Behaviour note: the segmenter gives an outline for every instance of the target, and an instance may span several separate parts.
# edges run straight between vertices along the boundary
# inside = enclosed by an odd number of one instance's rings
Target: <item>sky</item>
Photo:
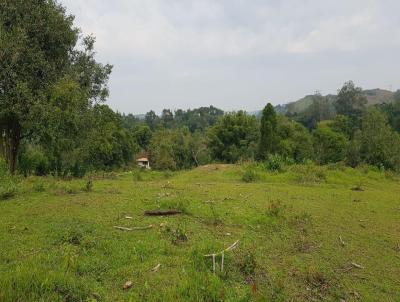
[[[291,102],[319,90],[323,94],[335,93],[346,81],[353,80],[356,85],[366,89],[379,88],[393,90],[400,88],[400,1],[394,0],[183,0],[60,0],[70,14],[75,15],[75,25],[81,29],[83,34],[93,34],[96,38],[97,61],[115,66],[109,82],[110,94],[108,104],[119,112],[139,114],[154,110],[158,113],[164,108],[177,109],[186,109],[212,105],[227,111],[243,109],[249,111],[260,110],[268,101],[276,105]]]

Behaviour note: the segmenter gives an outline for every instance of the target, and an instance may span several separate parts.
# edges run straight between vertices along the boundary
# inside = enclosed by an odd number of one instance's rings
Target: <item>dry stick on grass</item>
[[[114,226],[115,229],[126,231],[143,230],[149,229],[153,227],[153,225],[148,225],[150,226],[138,227],[133,227],[131,228],[118,226]]]
[[[159,264],[153,268],[152,269],[151,271],[153,272],[157,272],[161,266],[161,264]]]
[[[217,255],[222,255],[221,264],[221,271],[223,271],[224,267],[224,256],[225,252],[227,252],[236,248],[239,242],[239,240],[238,240],[232,244],[232,245],[225,249],[220,252],[211,254],[204,255],[204,257],[212,257],[213,263],[213,271],[215,274],[215,270],[216,264],[215,259]]]
[[[336,269],[337,272],[341,272],[343,273],[351,271],[351,270],[356,268],[359,269],[364,269],[364,266],[361,265],[354,262],[351,262],[347,268],[340,269]]]
[[[358,264],[354,262],[352,262],[351,265],[356,268],[360,269],[364,269],[364,267],[363,266]]]

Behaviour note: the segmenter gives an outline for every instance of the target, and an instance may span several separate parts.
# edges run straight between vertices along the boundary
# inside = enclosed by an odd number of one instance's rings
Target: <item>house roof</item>
[[[145,157],[137,159],[138,162],[147,162],[150,160],[148,158]]]

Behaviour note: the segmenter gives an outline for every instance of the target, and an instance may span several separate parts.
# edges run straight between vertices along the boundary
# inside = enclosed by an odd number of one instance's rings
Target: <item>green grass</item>
[[[88,179],[65,181],[49,178],[31,178],[19,181],[17,194],[0,202],[0,301],[350,301],[400,301],[400,189],[398,176],[365,168],[351,169],[340,166],[316,167],[311,165],[286,167],[283,172],[267,172],[255,166],[257,177],[248,182],[242,180],[249,167],[221,165],[211,165],[180,173],[142,172],[126,173],[109,177],[92,177],[92,187],[87,191]],[[224,272],[220,271],[220,257],[216,262],[216,273],[212,273],[212,259],[202,256],[226,248],[238,239],[240,243],[235,250],[225,253]],[[179,208],[184,214],[168,217],[148,217],[143,215],[145,210]],[[154,225],[151,229],[127,232],[114,229],[113,226],[136,227]],[[128,291],[122,289],[126,281],[132,281],[133,285]],[[352,262],[363,266],[363,269],[352,267]],[[160,264],[157,272],[151,270]],[[346,245],[340,244],[339,235]]]

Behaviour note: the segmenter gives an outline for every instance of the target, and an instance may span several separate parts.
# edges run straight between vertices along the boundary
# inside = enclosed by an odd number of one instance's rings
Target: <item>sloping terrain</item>
[[[364,168],[355,170],[342,167],[293,166],[280,173],[268,173],[254,167],[259,179],[251,184],[241,181],[245,166],[210,165],[182,173],[138,172],[94,178],[92,191],[85,180],[62,181],[50,178],[31,178],[21,181],[16,198],[0,202],[0,301],[399,301],[400,276],[400,192],[399,179],[396,175]],[[155,209],[178,209],[182,214],[170,216],[144,216],[145,211]],[[216,256],[214,274],[212,258],[203,255],[219,252],[238,241],[237,247],[224,253],[223,271],[221,255]],[[127,228],[132,230],[116,230],[115,226]]]
[[[389,103],[393,101],[394,93],[390,91],[382,89],[377,88],[377,89],[364,90],[363,93],[366,96],[369,106],[379,104],[385,103]],[[279,106],[279,112],[284,113],[290,113],[292,114],[304,112],[313,102],[313,95],[308,95],[298,100],[284,105]],[[325,96],[331,103],[336,100],[337,95],[329,95]]]

